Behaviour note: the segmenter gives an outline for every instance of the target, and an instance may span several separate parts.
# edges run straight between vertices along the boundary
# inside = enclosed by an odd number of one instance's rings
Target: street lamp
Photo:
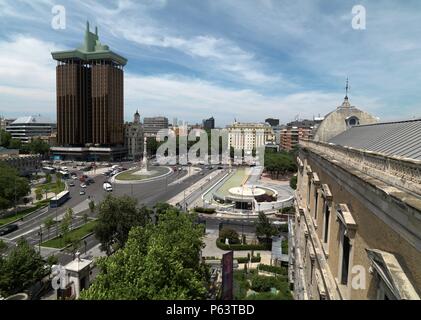
[[[39,243],[39,253],[41,253],[41,249],[42,237],[43,233],[42,235],[42,225],[41,227],[40,225],[38,234],[40,238]]]

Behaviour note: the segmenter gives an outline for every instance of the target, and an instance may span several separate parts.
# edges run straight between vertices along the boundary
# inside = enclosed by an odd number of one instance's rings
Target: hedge
[[[248,257],[237,257],[239,258],[234,258],[238,261],[239,265],[241,263],[246,263],[250,262]],[[254,256],[252,257],[251,258],[251,263],[257,263],[261,261],[261,257],[259,256]]]
[[[195,212],[199,213],[212,214],[216,212],[217,211],[213,208],[207,208],[199,207],[195,207],[194,210]]]
[[[259,270],[272,273],[283,275],[287,275],[288,273],[288,272],[287,268],[284,267],[274,266],[263,264],[259,264],[258,269]]]
[[[217,239],[216,242],[217,247],[222,250],[244,251],[247,250],[271,250],[271,244],[243,244],[236,244],[226,245],[223,241],[225,240],[221,239]]]

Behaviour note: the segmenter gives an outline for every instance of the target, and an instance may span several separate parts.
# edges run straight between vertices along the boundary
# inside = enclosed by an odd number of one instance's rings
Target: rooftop
[[[21,124],[29,124],[33,123],[42,124],[50,124],[54,123],[51,119],[44,117],[43,117],[40,115],[33,115],[35,116],[30,116],[20,117],[15,120],[12,124],[12,125]]]
[[[87,22],[84,41],[83,45],[80,48],[73,50],[57,52],[52,52],[52,55],[55,60],[61,61],[65,61],[69,59],[77,59],[85,61],[98,60],[108,60],[113,61],[123,66],[127,63],[127,59],[111,51],[107,45],[103,45],[99,40],[98,33],[98,27],[95,28],[95,33],[90,32],[89,26],[89,22]]]
[[[378,123],[367,125],[362,125],[353,127],[346,131],[332,138],[328,142],[334,144],[372,152],[380,153],[389,156],[402,157],[417,160],[421,160],[421,119],[383,123]]]

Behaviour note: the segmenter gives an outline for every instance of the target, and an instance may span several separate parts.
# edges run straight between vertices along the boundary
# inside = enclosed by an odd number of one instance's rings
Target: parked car
[[[18,225],[14,224],[9,224],[11,225],[8,225],[0,229],[0,236],[3,236],[15,231],[19,229]]]
[[[70,182],[69,185],[70,187],[74,187],[75,185],[75,183],[74,182]]]
[[[79,194],[81,195],[85,195],[86,194],[85,190],[81,189],[83,190],[80,190]]]
[[[84,183],[83,183],[79,186],[82,188],[87,188],[87,185]]]

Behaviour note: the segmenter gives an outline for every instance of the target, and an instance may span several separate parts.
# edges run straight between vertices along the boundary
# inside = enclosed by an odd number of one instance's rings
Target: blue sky
[[[83,39],[86,20],[99,27],[100,41],[130,60],[125,68],[125,116],[128,121],[138,107],[142,116],[163,115],[192,123],[200,122],[203,118],[214,116],[217,125],[222,126],[236,119],[243,121],[262,121],[268,117],[280,118],[283,123],[293,120],[297,116],[307,118],[328,113],[342,103],[346,76],[350,78],[351,91],[349,95],[352,104],[373,114],[385,121],[421,117],[421,2],[417,0],[372,0],[368,1],[324,0],[210,0],[70,1],[36,0],[30,1],[0,0],[0,115],[15,116],[41,113],[55,119],[55,64],[49,52],[79,47]],[[362,4],[367,10],[366,30],[354,30],[351,25],[353,5]],[[51,27],[52,9],[55,4],[65,5],[66,13],[66,29],[56,31]]]

